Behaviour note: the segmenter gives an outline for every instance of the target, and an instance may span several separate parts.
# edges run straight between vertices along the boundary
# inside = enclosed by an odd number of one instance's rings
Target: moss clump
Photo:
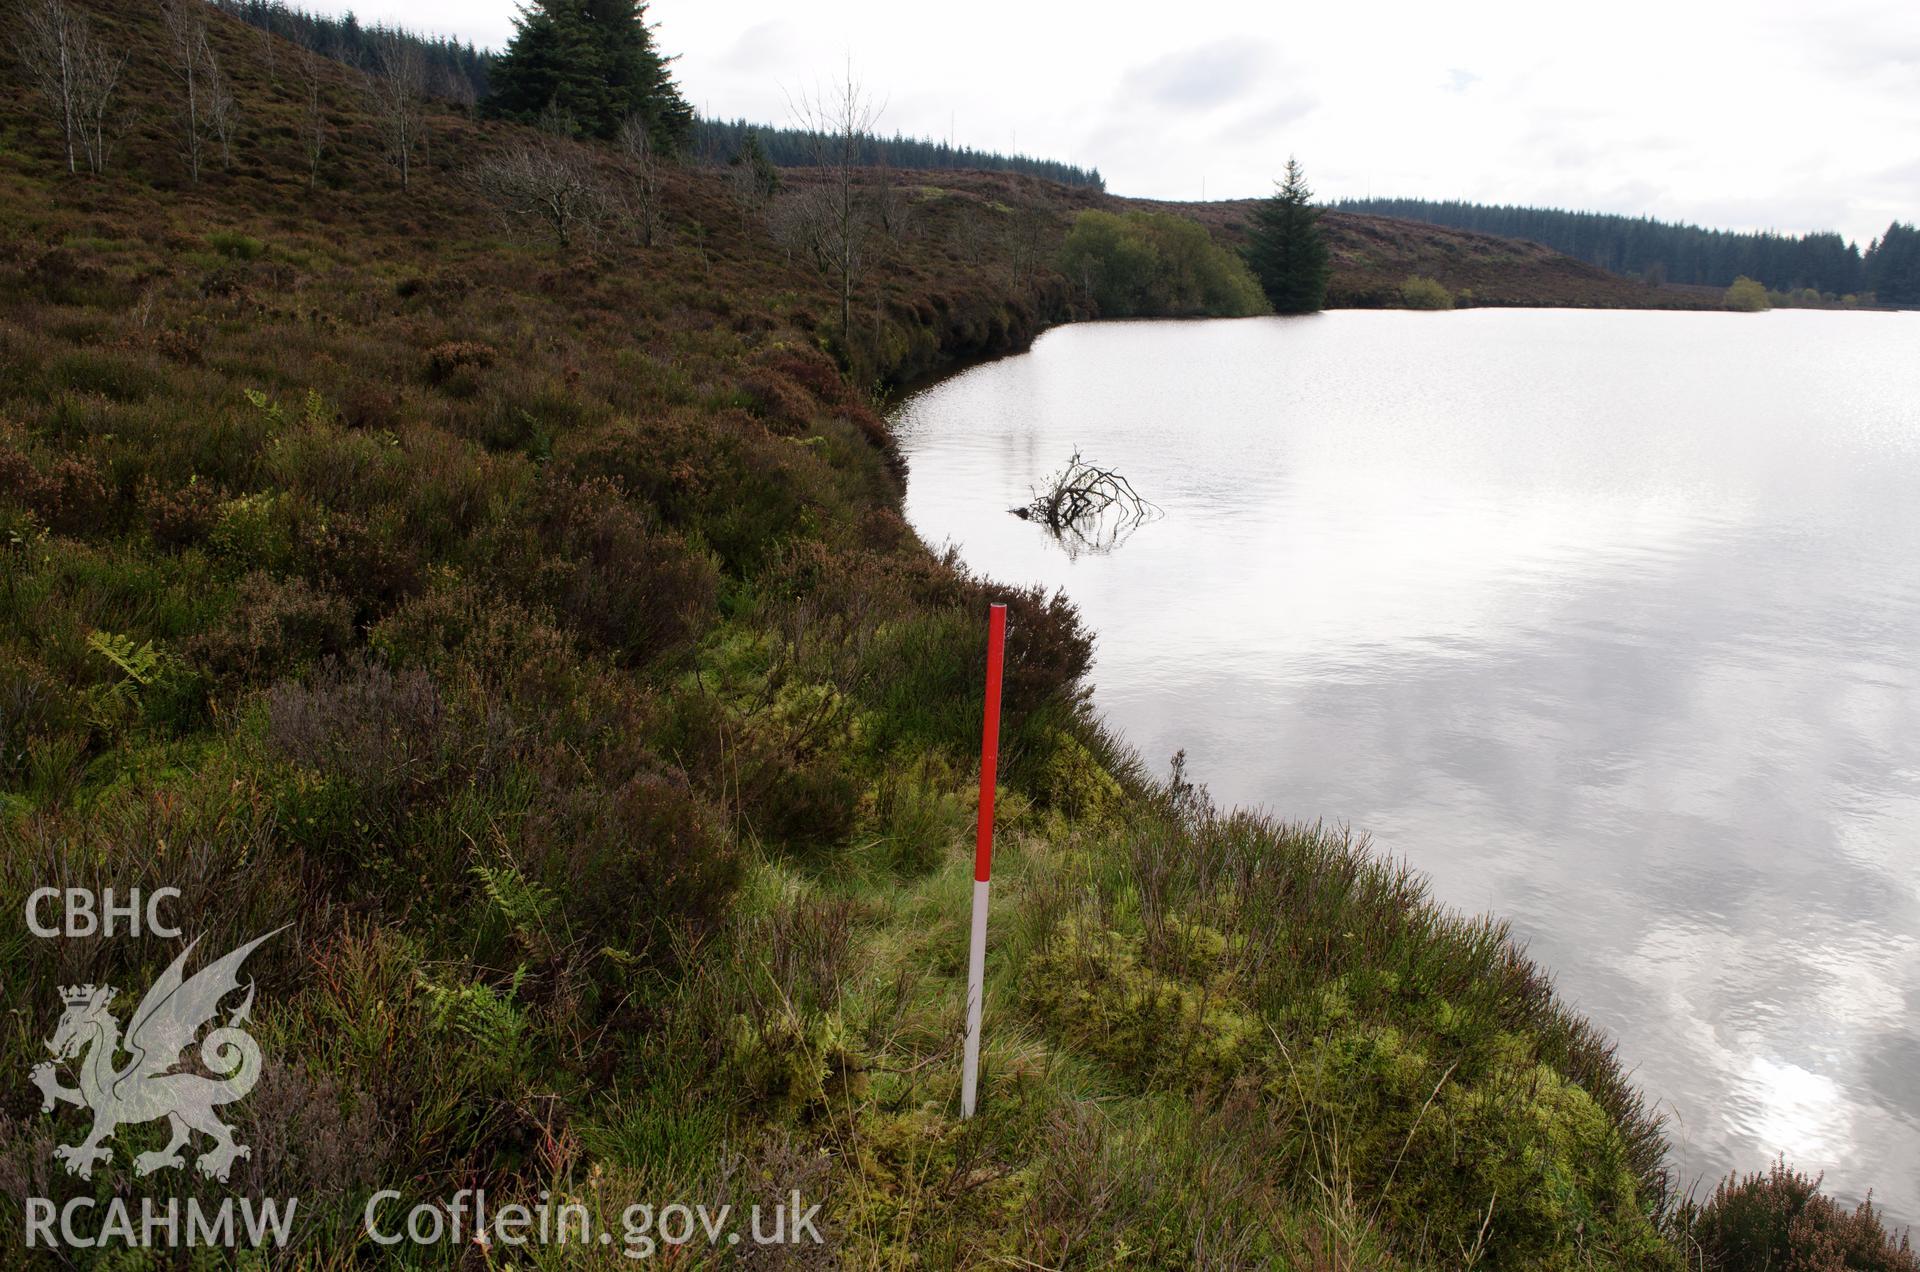
[[[1058,928],[1032,962],[1026,978],[1028,1005],[1072,1046],[1100,1060],[1131,1085],[1142,1088],[1170,1084],[1208,1088],[1224,1085],[1253,1055],[1260,1035],[1255,1022],[1232,1006],[1221,984],[1180,980],[1142,964],[1140,939],[1101,927],[1086,917],[1076,917]]]
[[[1598,1257],[1608,1266],[1677,1267],[1679,1263],[1644,1205],[1626,1147],[1607,1115],[1588,1093],[1544,1064],[1532,1062],[1525,1039],[1504,1034],[1488,1042],[1477,1074],[1389,1024],[1355,1024],[1297,1043],[1266,1083],[1272,1100],[1291,1107],[1300,1135],[1325,1134],[1341,1153],[1341,1170],[1364,1195],[1375,1198],[1388,1229],[1411,1237],[1408,1253],[1440,1260],[1483,1248],[1528,1268],[1586,1267]]]
[[[1042,789],[1048,805],[1077,820],[1098,820],[1120,808],[1125,802],[1125,792],[1118,781],[1080,740],[1064,730],[1053,729],[1046,732],[1047,757],[1042,770]]]
[[[779,1120],[826,1108],[831,1100],[862,1099],[866,1093],[868,1063],[838,1015],[781,1011],[756,1021],[736,1016],[723,1083],[759,1113]]]

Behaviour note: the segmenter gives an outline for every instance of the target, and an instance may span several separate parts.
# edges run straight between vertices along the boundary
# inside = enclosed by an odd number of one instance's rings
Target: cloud
[[[1897,81],[1920,77],[1920,34],[1887,32],[1879,23],[1863,26],[1832,22],[1830,15],[1822,14],[1815,20],[1799,19],[1780,25],[1781,39],[1791,41],[1803,60],[1818,70],[1851,78],[1885,77]]]
[[[1235,122],[1223,135],[1229,137],[1244,133],[1257,133],[1282,127],[1297,122],[1318,107],[1320,103],[1318,98],[1305,92],[1294,92],[1272,101],[1257,106]]]
[[[1482,78],[1479,74],[1460,68],[1450,68],[1447,73],[1449,78],[1446,91],[1457,94],[1465,92],[1475,84],[1480,82]]]
[[[726,52],[716,59],[716,65],[731,70],[747,72],[787,68],[783,65],[796,42],[795,33],[785,19],[775,19],[759,23],[745,30]]]
[[[1920,188],[1920,158],[1884,169],[1872,174],[1872,179],[1896,185],[1911,185]]]
[[[1175,110],[1209,110],[1244,95],[1265,79],[1273,59],[1260,43],[1229,39],[1172,54],[1127,71],[1121,85],[1123,95]]]

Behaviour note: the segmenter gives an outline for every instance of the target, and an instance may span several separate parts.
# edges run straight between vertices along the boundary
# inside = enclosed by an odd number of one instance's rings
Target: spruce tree
[[[1911,225],[1894,222],[1884,236],[1872,244],[1865,261],[1867,285],[1881,304],[1901,306],[1920,306],[1920,230]]]
[[[668,59],[659,54],[645,20],[645,0],[531,0],[516,17],[516,34],[491,72],[491,89],[483,107],[489,116],[531,123],[564,115],[572,119],[582,135],[611,140],[629,116],[643,119],[656,146],[671,151],[684,143],[693,115],[672,77]]]
[[[1248,263],[1276,311],[1285,314],[1311,313],[1324,308],[1329,272],[1329,255],[1319,223],[1320,210],[1312,205],[1312,195],[1298,161],[1290,158],[1276,192],[1257,208],[1247,256]]]
[[[738,150],[728,164],[740,171],[754,202],[763,204],[772,198],[779,188],[781,180],[778,168],[768,156],[760,142],[757,128],[748,127]]]

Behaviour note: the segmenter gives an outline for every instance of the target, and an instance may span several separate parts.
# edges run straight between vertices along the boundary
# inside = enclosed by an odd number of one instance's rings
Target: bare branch
[[[1111,551],[1141,525],[1162,515],[1160,509],[1139,495],[1128,479],[1111,469],[1088,463],[1077,450],[1067,465],[1038,490],[1028,505],[1010,510],[1017,516],[1042,523],[1073,553]]]

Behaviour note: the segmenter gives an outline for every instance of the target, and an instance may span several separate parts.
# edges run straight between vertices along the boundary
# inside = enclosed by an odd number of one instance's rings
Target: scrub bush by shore
[[[1453,293],[1436,280],[1422,276],[1411,276],[1401,287],[1401,297],[1406,308],[1420,310],[1445,310],[1454,308],[1455,300]]]
[[[1203,227],[1182,217],[1137,210],[1119,214],[1089,209],[1078,214],[1061,250],[1059,268],[1103,317],[1238,317],[1270,312],[1270,305],[1243,259],[1214,242]]]

